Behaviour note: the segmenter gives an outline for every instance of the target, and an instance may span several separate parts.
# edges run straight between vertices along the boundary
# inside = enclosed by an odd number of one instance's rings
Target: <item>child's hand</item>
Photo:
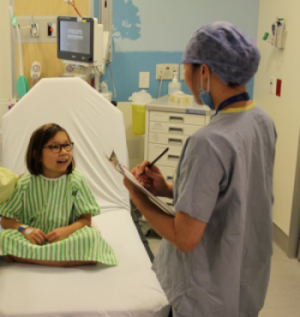
[[[27,240],[36,245],[44,245],[46,241],[46,235],[40,229],[36,228],[27,227],[27,228],[22,230],[21,232]]]
[[[52,231],[46,235],[46,238],[49,243],[53,243],[66,239],[70,234],[69,229],[66,227],[60,227],[62,228],[58,228]]]

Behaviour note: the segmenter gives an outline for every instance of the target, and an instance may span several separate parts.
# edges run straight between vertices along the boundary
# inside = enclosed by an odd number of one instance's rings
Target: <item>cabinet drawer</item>
[[[187,136],[173,135],[169,134],[153,133],[149,133],[149,142],[152,143],[169,145],[173,145],[182,147],[185,143],[188,137]]]
[[[171,167],[175,167],[178,163],[179,158],[181,153],[181,147],[173,146],[169,146],[169,151],[159,159],[159,165],[167,166]],[[149,143],[148,146],[148,159],[150,162],[156,159],[163,151],[166,147],[162,145],[160,145]]]
[[[150,132],[167,133],[174,135],[181,135],[190,136],[194,133],[199,129],[201,128],[200,126],[192,125],[174,124],[170,123],[158,122],[150,122],[149,126],[149,130]]]
[[[174,123],[189,124],[194,125],[201,126],[205,125],[205,116],[203,115],[188,114],[180,113],[174,113],[155,111],[150,111],[150,121],[154,121],[170,123]]]
[[[173,182],[174,172],[174,168],[172,167],[170,167],[158,165],[157,166],[160,170],[162,174],[168,183],[169,182]]]

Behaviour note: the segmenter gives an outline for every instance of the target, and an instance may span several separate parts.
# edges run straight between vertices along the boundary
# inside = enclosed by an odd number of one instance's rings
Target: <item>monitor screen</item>
[[[90,54],[90,50],[91,32],[89,23],[85,23],[69,21],[60,21],[60,51],[79,53]]]
[[[60,17],[58,17],[58,36],[57,40],[58,48],[58,58],[75,61],[93,63],[94,35],[94,22],[93,18]]]

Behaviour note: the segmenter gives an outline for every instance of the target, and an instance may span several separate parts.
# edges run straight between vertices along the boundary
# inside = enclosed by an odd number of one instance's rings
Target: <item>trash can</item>
[[[133,133],[139,135],[143,135],[145,132],[145,105],[152,100],[152,99],[151,95],[144,90],[142,90],[139,92],[133,93],[131,97],[128,99],[132,101],[132,119]]]

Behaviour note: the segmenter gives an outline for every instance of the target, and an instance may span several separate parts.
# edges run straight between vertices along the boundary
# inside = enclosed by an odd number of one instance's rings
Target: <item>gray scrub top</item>
[[[193,251],[186,253],[180,251],[167,241],[163,240],[154,262],[153,268],[172,306],[179,314],[189,317],[249,317],[256,316],[263,306],[269,280],[272,249],[272,214],[273,194],[272,189],[276,136],[275,124],[267,113],[254,103],[246,108],[230,109],[220,112],[209,125],[199,130],[187,140],[181,155],[174,178],[174,194],[175,210],[184,212],[208,225],[199,244]]]

